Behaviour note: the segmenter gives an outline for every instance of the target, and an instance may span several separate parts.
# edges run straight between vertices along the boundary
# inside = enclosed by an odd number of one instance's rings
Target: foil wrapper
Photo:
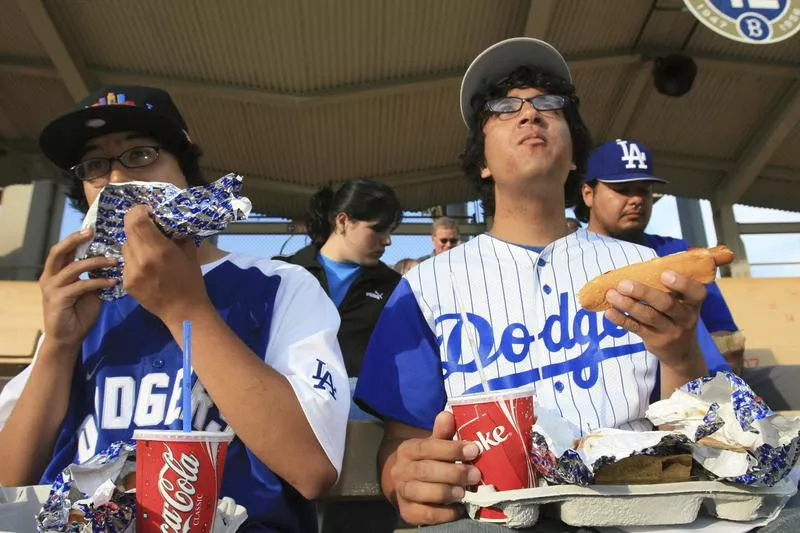
[[[135,444],[131,442],[117,442],[82,465],[72,465],[57,475],[51,487],[50,493],[36,519],[36,526],[39,533],[129,533],[134,529],[135,515],[135,490],[125,491],[123,485],[126,476],[135,470]]]
[[[124,219],[126,213],[137,204],[151,207],[153,221],[167,237],[174,239],[194,238],[197,245],[205,238],[223,232],[229,223],[248,218],[251,208],[250,200],[240,195],[243,177],[233,174],[229,174],[212,183],[183,189],[169,183],[144,182],[110,183],[101,191],[87,213],[81,229],[94,228],[94,234],[91,240],[76,251],[76,260],[100,256],[117,258],[118,262],[114,267],[95,270],[88,275],[93,278],[113,278],[118,280],[116,286],[99,291],[99,297],[103,300],[114,300],[125,295],[122,278],[124,264],[121,249],[125,242]]]
[[[800,417],[784,417],[773,412],[765,403],[741,378],[730,372],[720,372],[716,376],[700,378],[675,391],[670,398],[651,404],[646,416],[656,425],[670,427],[671,431],[685,436],[692,441],[693,459],[706,470],[711,478],[752,486],[773,486],[788,475],[800,456]]]
[[[579,428],[561,416],[558,412],[540,405],[536,402],[534,408],[536,415],[536,420],[532,430],[531,460],[534,468],[549,484],[565,484],[586,485],[590,484],[593,476],[592,472],[579,455],[575,448],[580,438],[580,432]]]
[[[610,428],[603,428],[586,433],[577,444],[576,449],[567,449],[557,453],[552,452],[545,436],[535,431],[533,432],[532,461],[538,472],[552,485],[567,484],[585,486],[594,483],[595,474],[603,467],[629,457],[640,455],[649,456],[664,456],[688,453],[690,440],[684,436],[662,431],[629,431]]]

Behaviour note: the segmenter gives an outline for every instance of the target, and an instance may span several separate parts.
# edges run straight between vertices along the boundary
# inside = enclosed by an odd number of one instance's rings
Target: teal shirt
[[[328,287],[328,295],[338,308],[344,298],[349,288],[357,277],[361,269],[360,265],[352,263],[339,262],[329,259],[319,252],[317,259],[324,269]]]

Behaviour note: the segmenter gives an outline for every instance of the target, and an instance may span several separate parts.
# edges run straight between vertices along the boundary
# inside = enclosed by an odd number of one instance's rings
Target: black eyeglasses
[[[450,243],[448,244],[456,245],[459,243],[460,239],[456,238],[450,239],[445,238],[441,238],[437,240],[439,240],[440,244],[444,245]]]
[[[70,169],[76,176],[79,179],[83,181],[89,181],[104,177],[110,173],[111,167],[115,161],[119,161],[125,168],[132,169],[145,167],[154,163],[158,158],[160,151],[160,147],[156,146],[139,146],[128,149],[115,157],[101,157],[91,158],[81,162],[74,166]]]
[[[551,111],[563,109],[569,104],[569,100],[566,96],[551,94],[541,94],[529,98],[525,98],[509,96],[493,99],[486,102],[486,109],[493,113],[500,114],[509,114],[519,112],[523,106],[525,102],[530,102],[533,107],[538,111]]]

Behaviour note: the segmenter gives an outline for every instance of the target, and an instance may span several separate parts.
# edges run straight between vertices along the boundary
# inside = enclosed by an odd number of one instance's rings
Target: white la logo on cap
[[[626,140],[617,139],[615,142],[621,147],[623,154],[620,159],[621,161],[626,163],[625,168],[630,169],[638,168],[639,169],[647,169],[647,157],[646,155],[635,142],[628,143]]]

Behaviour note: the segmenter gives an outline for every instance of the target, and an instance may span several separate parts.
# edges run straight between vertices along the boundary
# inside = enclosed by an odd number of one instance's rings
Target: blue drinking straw
[[[191,367],[191,322],[187,320],[183,322],[183,368],[182,391],[183,432],[191,432],[192,417],[191,406],[191,376],[192,372]]]

